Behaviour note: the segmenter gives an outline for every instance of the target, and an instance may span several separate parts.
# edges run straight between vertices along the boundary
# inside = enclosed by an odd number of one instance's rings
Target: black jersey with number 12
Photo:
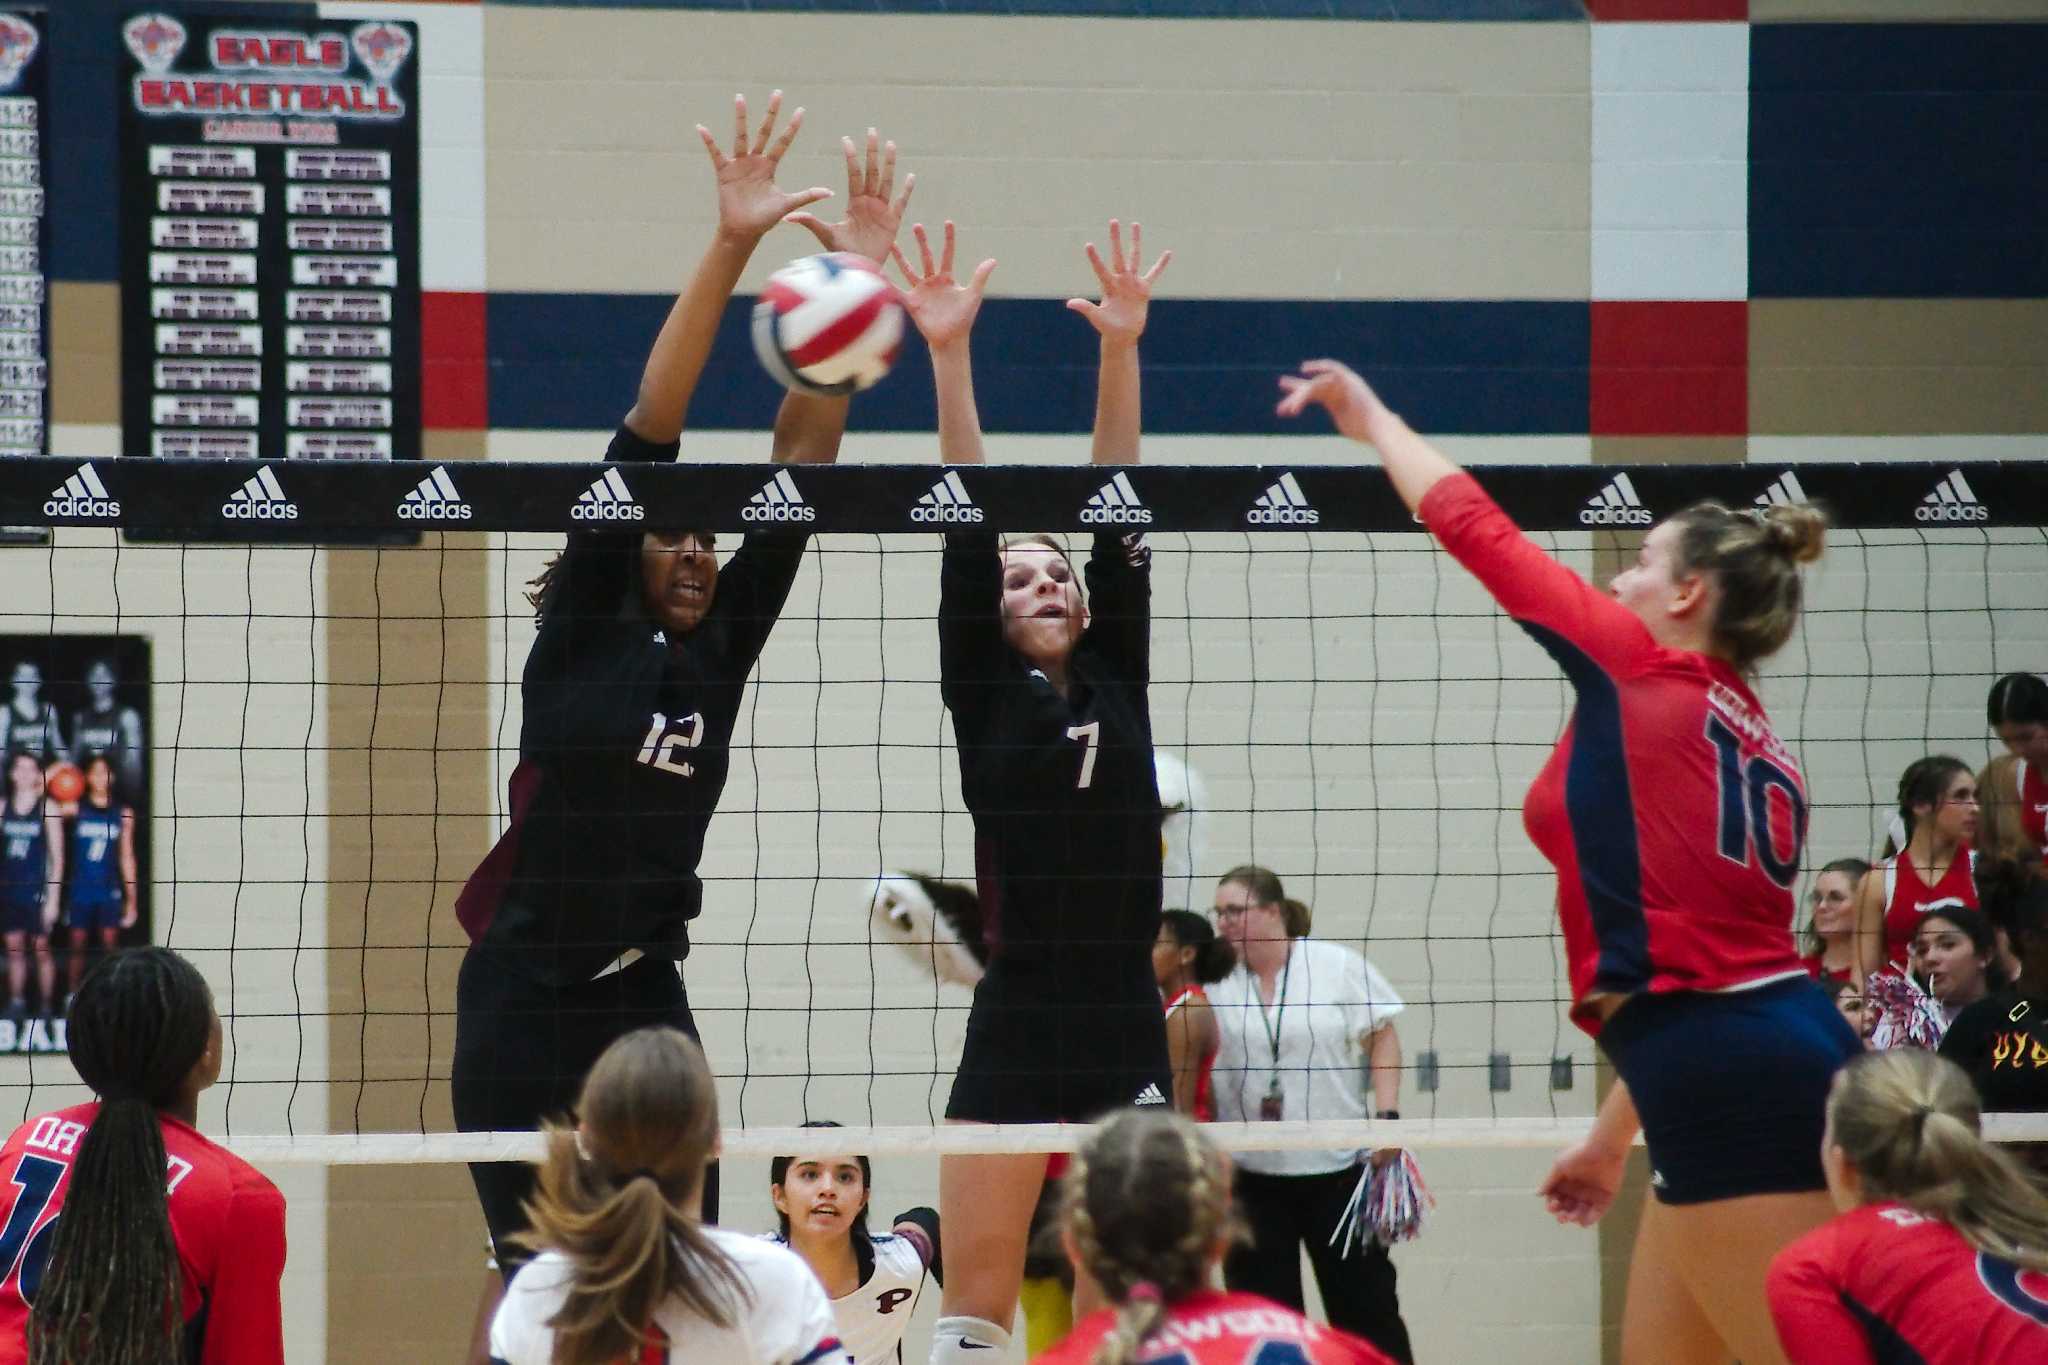
[[[500,950],[534,976],[564,984],[590,979],[628,949],[680,958],[688,953],[687,923],[702,909],[697,862],[729,770],[730,744],[747,679],[791,589],[808,537],[788,532],[750,534],[720,572],[709,612],[688,634],[672,639],[642,603],[639,528],[571,534],[551,584],[522,680],[521,760],[510,779],[510,825],[465,885],[457,914],[473,941]],[[621,428],[606,460],[626,464],[675,460],[679,443],[652,444]]]

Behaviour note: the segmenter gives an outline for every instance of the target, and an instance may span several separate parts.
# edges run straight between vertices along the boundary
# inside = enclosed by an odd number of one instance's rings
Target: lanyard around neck
[[[1261,1023],[1270,1047],[1273,1067],[1278,1070],[1281,1046],[1280,1035],[1282,1031],[1276,1017],[1283,1005],[1288,978],[1291,972],[1293,943],[1290,939],[1288,947],[1288,956],[1275,991],[1270,1012],[1261,999]],[[1255,990],[1258,984],[1257,974],[1253,973]]]

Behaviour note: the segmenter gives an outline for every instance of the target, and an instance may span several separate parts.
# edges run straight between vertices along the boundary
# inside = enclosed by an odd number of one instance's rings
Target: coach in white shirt
[[[1396,1118],[1401,1050],[1392,1021],[1405,1004],[1362,954],[1342,945],[1309,939],[1309,908],[1287,898],[1277,875],[1248,864],[1231,870],[1217,886],[1213,908],[1220,932],[1238,951],[1239,968],[1207,991],[1222,1038],[1212,1073],[1218,1121]],[[1241,1153],[1236,1159],[1235,1197],[1252,1231],[1251,1245],[1235,1248],[1224,1264],[1229,1289],[1258,1294],[1302,1310],[1299,1246],[1306,1245],[1331,1324],[1365,1338],[1404,1365],[1414,1360],[1396,1294],[1396,1273],[1385,1246],[1369,1238],[1364,1250],[1345,1255],[1329,1243],[1359,1180],[1360,1150],[1352,1147],[1325,1150]],[[1359,1076],[1361,1060],[1370,1064],[1374,1104],[1369,1111]]]

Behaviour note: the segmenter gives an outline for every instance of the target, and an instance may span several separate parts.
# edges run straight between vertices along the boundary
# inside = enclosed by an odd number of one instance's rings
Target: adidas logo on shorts
[[[220,510],[224,517],[240,520],[296,520],[300,511],[285,493],[274,471],[266,464],[229,497]]]
[[[121,512],[121,504],[111,496],[91,463],[87,462],[50,495],[43,508],[46,516],[90,520],[116,520]]]
[[[609,468],[580,495],[570,511],[573,519],[588,521],[627,521],[638,522],[644,519],[644,509],[634,500],[617,467]]]
[[[1293,473],[1286,472],[1258,497],[1246,514],[1246,522],[1254,524],[1316,525],[1319,521],[1319,514],[1310,504]]]
[[[1137,1106],[1160,1105],[1166,1104],[1167,1100],[1157,1083],[1148,1083],[1132,1103]]]
[[[461,498],[444,466],[437,466],[408,493],[397,508],[401,519],[466,521],[472,517],[472,508]]]
[[[1989,511],[1977,498],[1966,481],[1961,470],[1957,468],[1937,484],[1933,492],[1927,495],[1914,510],[1915,519],[1924,522],[1983,522],[1989,519]]]
[[[815,520],[815,510],[805,502],[788,470],[782,468],[758,491],[741,510],[742,519],[757,522],[810,522]]]
[[[1080,515],[1081,522],[1096,525],[1149,525],[1153,520],[1153,514],[1142,502],[1125,473],[1119,472],[1086,501]]]
[[[1601,491],[1588,500],[1587,506],[1579,512],[1580,523],[1589,526],[1645,527],[1652,524],[1654,517],[1643,505],[1628,474],[1624,472],[1616,475]]]
[[[1770,484],[1765,491],[1754,498],[1752,503],[1759,508],[1767,508],[1771,506],[1784,506],[1806,503],[1808,499],[1794,472],[1787,471]]]
[[[962,524],[978,524],[984,521],[984,512],[973,501],[956,471],[948,471],[913,507],[910,514],[913,521]]]

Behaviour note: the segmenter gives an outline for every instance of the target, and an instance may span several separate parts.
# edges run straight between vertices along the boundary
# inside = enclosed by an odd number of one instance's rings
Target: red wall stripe
[[[488,426],[488,369],[486,355],[487,296],[480,292],[428,292],[421,295],[422,421],[424,429],[482,430]]]
[[[1654,435],[1741,435],[1747,433],[1747,304],[1741,301],[1595,302],[1591,306],[1590,432],[1595,436]]]

